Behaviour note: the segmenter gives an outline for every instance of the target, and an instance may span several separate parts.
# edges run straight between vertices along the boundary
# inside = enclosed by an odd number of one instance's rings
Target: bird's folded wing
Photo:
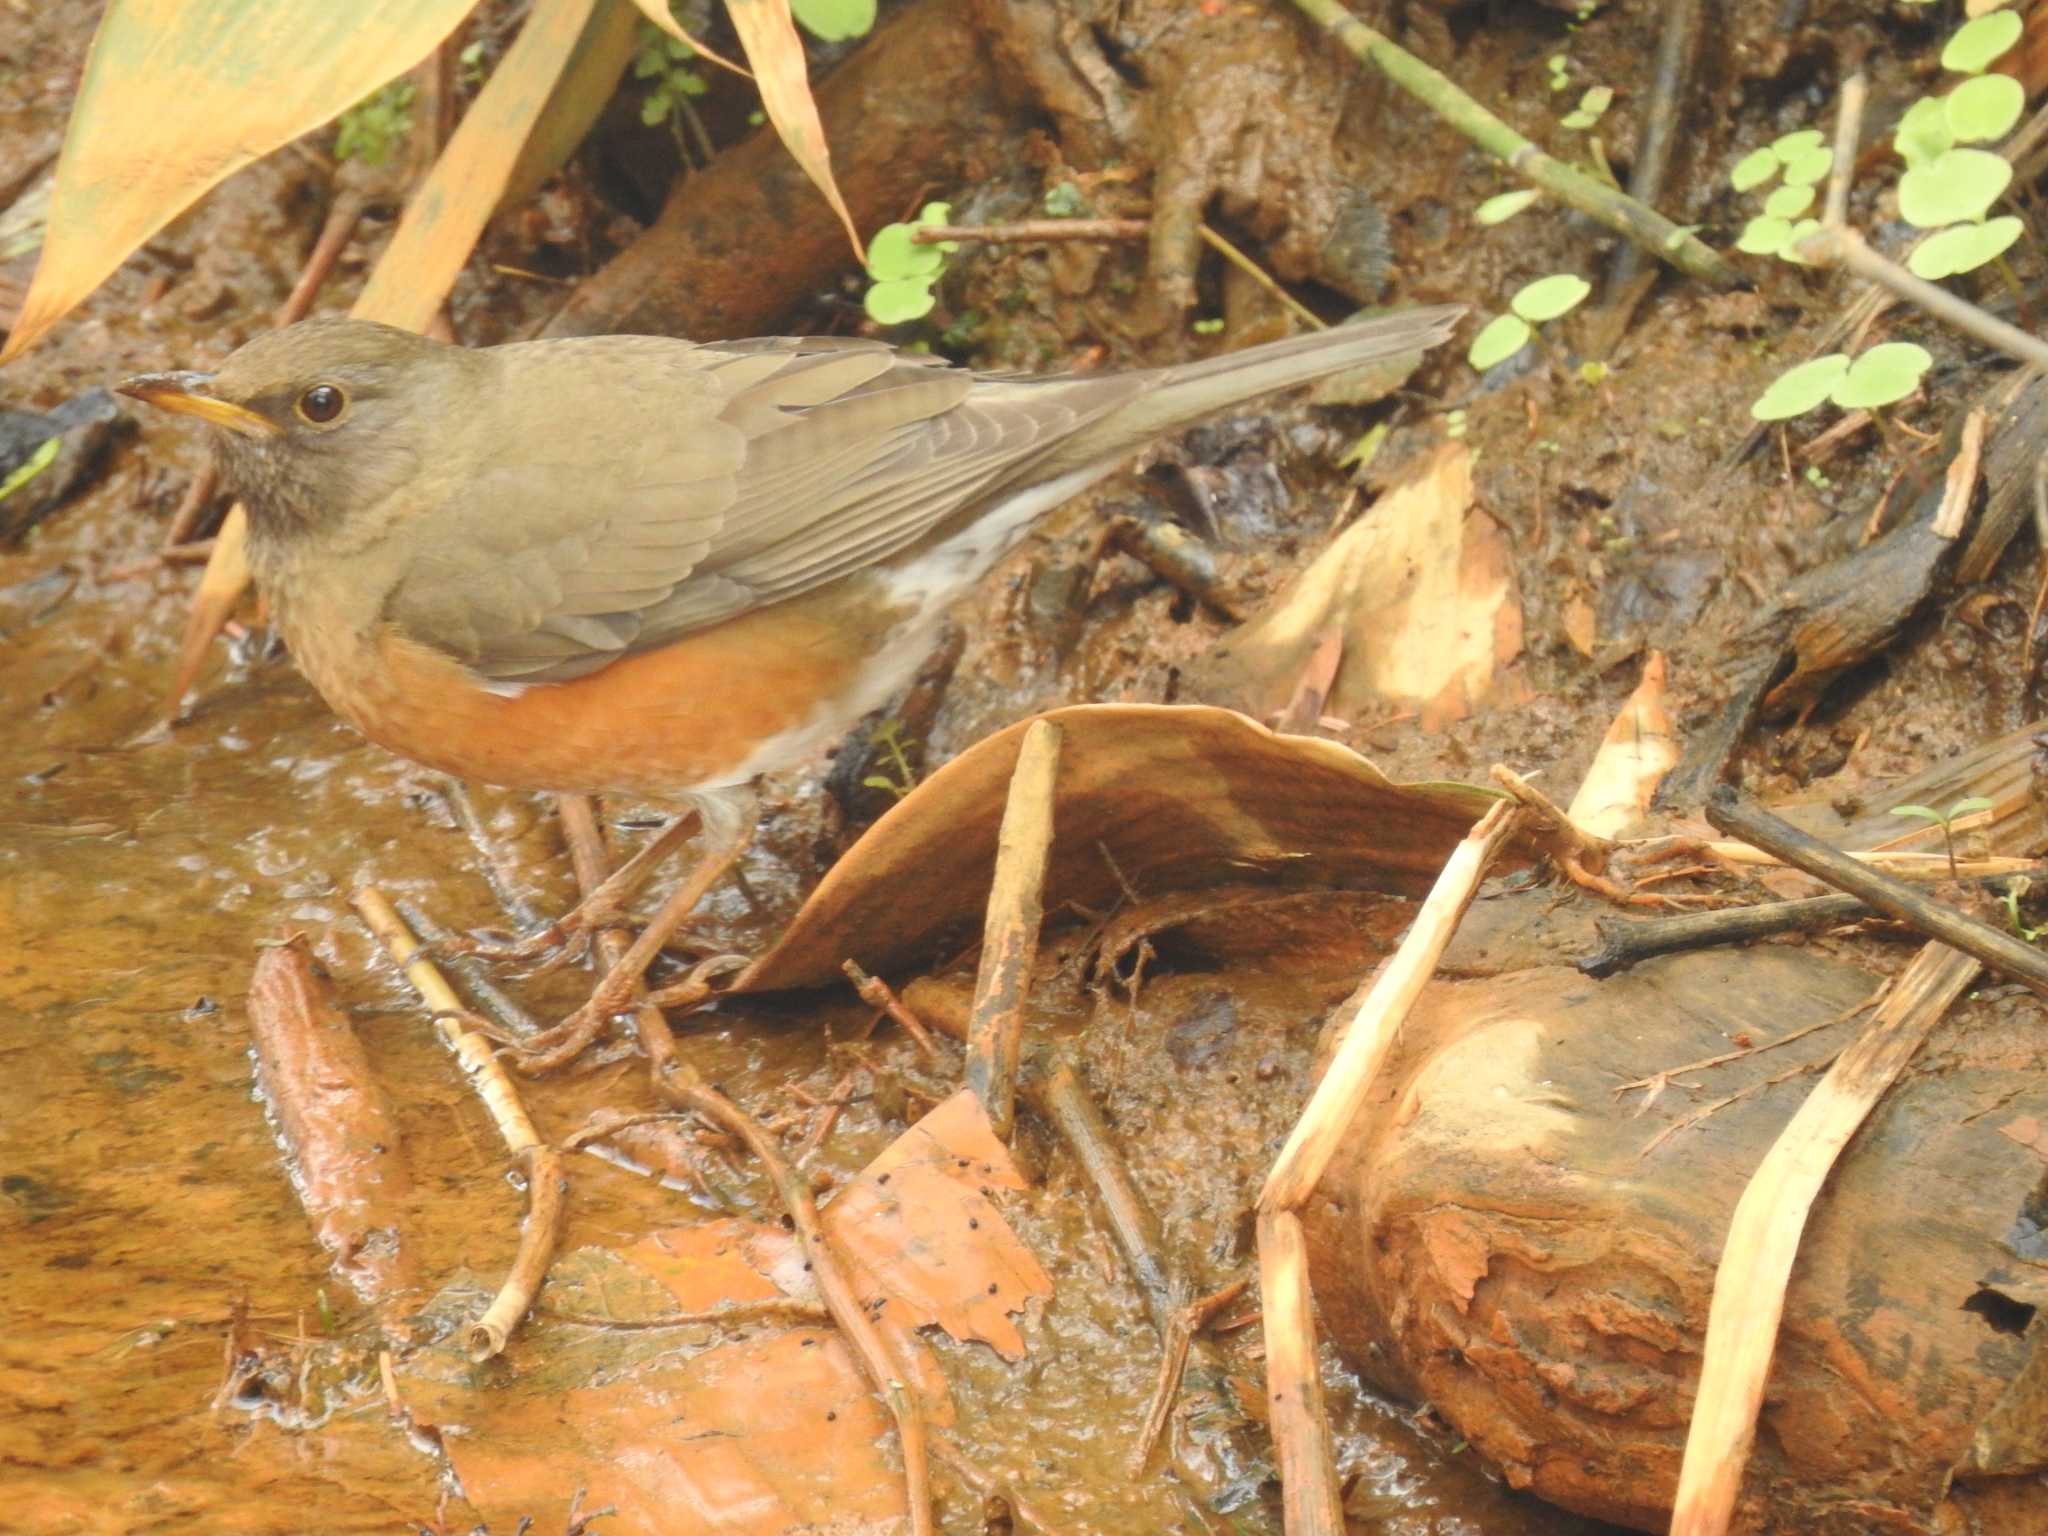
[[[437,522],[386,608],[406,634],[444,650],[488,680],[558,682],[888,558],[1030,463],[1073,430],[1148,387],[1142,374],[995,384],[937,361],[866,341],[795,339],[697,346],[659,338],[607,338],[495,348],[503,383],[478,425],[508,449],[429,515]]]

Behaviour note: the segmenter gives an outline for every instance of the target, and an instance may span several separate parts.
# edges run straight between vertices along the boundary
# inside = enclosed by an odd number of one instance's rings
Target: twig
[[[1654,208],[1662,197],[1671,162],[1671,154],[1701,38],[1702,0],[1666,0],[1651,88],[1627,192],[1642,205]],[[1641,247],[1630,241],[1618,249],[1608,275],[1608,296],[1610,301],[1634,280],[1641,262]]]
[[[1326,323],[1287,293],[1282,286],[1247,255],[1204,222],[1197,230],[1203,242],[1248,276],[1278,302],[1291,315],[1311,330],[1327,330]]]
[[[984,1105],[996,1137],[1007,1143],[1014,1133],[1016,1081],[1026,1001],[1042,917],[1041,890],[1053,829],[1055,779],[1063,733],[1058,725],[1040,718],[1028,728],[1012,775],[1000,832],[969,1031],[965,1081]]]
[[[466,955],[442,952],[442,959],[454,971],[489,1016],[515,1038],[526,1038],[537,1034],[543,1026],[518,1001],[496,984],[486,967]],[[428,945],[437,947],[459,937],[431,918],[413,902],[400,900],[395,907],[408,926]]]
[[[1800,900],[1780,901],[1649,920],[1597,919],[1595,925],[1603,944],[1598,950],[1578,957],[1573,963],[1580,972],[1596,979],[1614,975],[1652,957],[1742,942],[1788,932],[1809,932],[1875,914],[1858,896],[1832,895]]]
[[[1164,1342],[1154,1394],[1137,1441],[1125,1466],[1132,1478],[1142,1477],[1176,1400],[1193,1340],[1218,1312],[1242,1295],[1248,1287],[1248,1280],[1241,1279],[1179,1308],[1171,1319]]]
[[[1839,1058],[1840,1052],[1835,1051],[1747,1084],[1723,1097],[1693,1109],[1669,1123],[1647,1142],[1637,1154],[1638,1161],[1648,1158],[1662,1145],[1677,1135],[1707,1120],[1736,1103],[1765,1089],[1807,1074],[1827,1069]],[[1808,1027],[1796,1033],[1803,1035],[1825,1025]]]
[[[669,1313],[647,1318],[625,1319],[545,1307],[537,1309],[537,1315],[556,1322],[609,1330],[650,1330],[699,1325],[719,1326],[769,1320],[822,1324],[831,1321],[824,1305],[797,1297],[777,1296],[730,1302],[708,1309]]]
[[[799,1144],[795,1154],[795,1161],[800,1168],[813,1156],[829,1135],[847,1104],[851,1102],[860,1076],[857,1070],[845,1074],[819,1109],[817,1119]]]
[[[1823,224],[1840,229],[1846,224],[1848,200],[1853,180],[1860,126],[1868,93],[1867,75],[1858,67],[1843,80],[1838,108],[1834,158],[1824,207]]]
[[[823,1229],[808,1182],[781,1153],[772,1136],[677,1056],[673,1032],[660,1010],[636,998],[632,1013],[656,1094],[667,1103],[693,1113],[739,1138],[761,1163],[790,1216],[812,1277],[834,1322],[847,1337],[857,1360],[894,1415],[902,1451],[913,1536],[934,1536],[925,1422],[921,1406],[904,1384],[884,1342],[860,1301]],[[587,894],[603,883],[606,872],[602,835],[586,800],[565,798],[559,809],[579,884]],[[604,962],[615,967],[630,948],[622,934],[606,929],[594,941]]]
[[[1073,219],[1049,218],[986,226],[914,225],[910,237],[913,243],[970,242],[1002,244],[1066,241],[1142,241],[1148,237],[1151,225],[1148,219]]]
[[[944,1058],[928,1029],[883,980],[867,973],[852,959],[843,962],[842,968],[860,996],[870,1006],[879,1009],[908,1033],[919,1047],[927,1062],[936,1063]]]
[[[1112,546],[1135,558],[1173,586],[1200,601],[1231,623],[1242,622],[1243,614],[1222,590],[1213,554],[1205,543],[1176,524],[1121,516],[1111,521],[1103,534],[1103,546]]]
[[[1954,329],[2035,368],[2048,370],[2048,344],[1878,254],[1869,247],[1859,230],[1846,226],[1819,230],[1800,241],[1796,252],[1801,259],[1815,266],[1839,266],[1886,289]]]
[[[1058,1536],[1060,1528],[1049,1521],[1008,1482],[994,1477],[975,1463],[944,1435],[933,1435],[932,1450],[936,1459],[943,1463],[961,1483],[986,1500],[996,1500],[1008,1507],[1014,1526],[1039,1536]]]
[[[1283,1518],[1286,1536],[1343,1536],[1345,1526],[1318,1363],[1305,1239],[1300,1219],[1293,1208],[1261,1208],[1257,1221],[1268,1397],[1272,1433],[1281,1469]]]
[[[1316,1185],[1391,1048],[1402,1025],[1470,903],[1495,853],[1517,828],[1521,815],[1511,801],[1500,801],[1490,808],[1449,856],[1400,947],[1354,997],[1333,1058],[1268,1177],[1258,1201],[1260,1211],[1298,1210]]]
[[[1889,993],[1891,982],[1882,983],[1866,1000],[1835,1015],[1758,1044],[1721,1053],[1657,1072],[1647,1077],[1620,1084],[1612,1091],[1617,1096],[1630,1091],[1655,1089],[1689,1075],[1737,1060],[1746,1059],[1781,1047],[1824,1029],[1834,1027],[1877,1005]]]
[[[1705,815],[1712,826],[1735,835],[1836,888],[1858,896],[1871,907],[1906,924],[1925,935],[1971,955],[1987,967],[2048,998],[2048,958],[2031,946],[1924,895],[1845,855],[1774,816],[1725,785],[1710,797]]]
[[[1670,1529],[1672,1536],[1722,1536],[1731,1522],[1783,1313],[1785,1290],[1808,1213],[1843,1148],[1946,1011],[1979,973],[1976,960],[1938,944],[1928,944],[1902,975],[1865,1034],[1846,1048],[1767,1153],[1738,1201],[1718,1266],[1701,1369]]]
[[[1292,0],[1298,9],[1325,29],[1361,62],[1368,63],[1522,178],[1640,246],[1649,253],[1696,278],[1724,289],[1740,284],[1740,273],[1717,253],[1659,213],[1544,152],[1453,84],[1449,79],[1353,16],[1338,0]]]
[[[419,953],[421,945],[380,890],[374,886],[358,889],[352,900],[356,909],[433,1012],[437,1028],[485,1104],[505,1144],[523,1166],[527,1181],[528,1208],[512,1267],[488,1309],[470,1327],[467,1337],[472,1360],[482,1361],[499,1353],[539,1287],[560,1236],[566,1179],[559,1156],[540,1139],[517,1094],[516,1088],[484,1035],[462,1023],[473,1016],[431,962]]]

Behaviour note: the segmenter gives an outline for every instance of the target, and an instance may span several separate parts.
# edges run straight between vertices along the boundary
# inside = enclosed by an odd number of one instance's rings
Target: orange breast
[[[843,731],[874,705],[874,665],[901,632],[904,615],[861,602],[865,582],[842,582],[618,661],[573,682],[533,685],[513,697],[484,691],[457,662],[388,628],[380,635],[345,641],[314,623],[285,625],[298,663],[334,708],[369,738],[403,756],[458,775],[508,787],[565,792],[617,792],[662,798],[737,780],[765,741],[794,733]]]

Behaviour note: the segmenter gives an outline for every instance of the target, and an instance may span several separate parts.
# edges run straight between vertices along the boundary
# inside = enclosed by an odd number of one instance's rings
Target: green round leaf
[[[1773,148],[1767,146],[1753,151],[1738,161],[1730,174],[1731,185],[1738,192],[1746,192],[1764,184],[1776,174],[1782,163]]]
[[[2017,79],[2002,73],[1986,73],[1963,82],[1944,99],[1944,116],[1955,140],[1966,143],[2001,138],[2017,123],[2025,107],[2025,91]]]
[[[1979,17],[1966,23],[1950,40],[1941,54],[1942,67],[1952,71],[1971,74],[1980,72],[2011,48],[2023,31],[2023,20],[2012,10],[2000,10]]]
[[[1894,145],[1910,169],[1930,162],[1954,146],[1954,132],[1948,121],[1945,103],[1941,98],[1923,97],[1915,102],[1902,117],[1894,133]]]
[[[1591,293],[1591,284],[1574,274],[1560,273],[1536,280],[1520,289],[1510,301],[1511,309],[1530,324],[1539,324],[1559,317],[1573,309]]]
[[[2013,216],[2002,216],[1982,223],[1965,223],[1938,231],[1919,244],[1909,256],[1907,265],[1914,274],[1932,282],[1975,269],[2003,254],[2022,234],[2022,220]]]
[[[1932,362],[1931,354],[1915,344],[1894,342],[1874,346],[1855,358],[1847,373],[1830,389],[1830,398],[1844,409],[1869,409],[1891,404],[1912,394]]]
[[[1493,226],[1507,221],[1526,209],[1540,197],[1540,192],[1535,189],[1524,189],[1497,195],[1482,202],[1474,212],[1475,221],[1482,226]]]
[[[1824,144],[1824,136],[1821,131],[1809,128],[1786,133],[1774,141],[1770,147],[1783,161]]]
[[[915,222],[920,225],[939,226],[950,224],[952,219],[952,204],[945,202],[935,201],[926,204],[920,212]],[[947,240],[938,242],[930,248],[949,255],[959,251],[960,241]]]
[[[930,312],[936,303],[929,286],[929,279],[901,279],[875,282],[868,291],[863,302],[867,313],[878,322],[885,325],[896,325],[921,318]]]
[[[1804,218],[1793,222],[1788,230],[1784,244],[1777,254],[1785,261],[1804,266],[1811,264],[1797,252],[1800,243],[1820,229],[1820,221],[1812,218]]]
[[[1984,150],[1955,147],[1926,164],[1907,171],[1900,179],[1898,191],[1900,214],[1919,228],[1938,228],[1947,224],[1980,219],[2011,182],[2012,165],[2000,156]]]
[[[1787,220],[1794,219],[1805,213],[1814,201],[1817,194],[1812,186],[1788,186],[1775,189],[1766,199],[1764,209],[1766,216]]]
[[[1468,350],[1468,361],[1477,369],[1484,371],[1500,364],[1520,351],[1529,341],[1533,333],[1528,322],[1513,313],[1497,317],[1481,330]]]
[[[1780,155],[1785,165],[1785,180],[1788,185],[1813,185],[1825,179],[1833,165],[1834,157],[1832,149],[1817,145],[1800,149],[1789,155]]]
[[[1747,254],[1767,256],[1777,254],[1784,246],[1790,234],[1791,225],[1788,219],[1768,215],[1750,219],[1738,239],[1736,249]]]
[[[1786,420],[1804,413],[1824,402],[1833,386],[1848,372],[1850,364],[1846,355],[1837,353],[1817,358],[1793,368],[1775,380],[1751,408],[1753,418],[1762,421]]]
[[[876,17],[876,0],[790,0],[790,10],[798,22],[823,41],[836,42],[866,35],[873,27]]]
[[[943,253],[935,246],[918,244],[912,240],[912,226],[893,222],[877,231],[869,243],[867,267],[870,276],[880,282],[919,279],[927,285],[943,264]]]

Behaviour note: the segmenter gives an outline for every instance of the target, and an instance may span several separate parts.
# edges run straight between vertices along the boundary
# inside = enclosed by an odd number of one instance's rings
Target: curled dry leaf
[[[1228,637],[1193,678],[1199,696],[1270,719],[1283,708],[1319,642],[1333,628],[1343,632],[1342,663],[1325,706],[1331,713],[1349,719],[1408,707],[1419,711],[1425,730],[1463,719],[1487,703],[1500,688],[1499,674],[1522,650],[1523,622],[1508,540],[1493,519],[1473,507],[1472,455],[1460,442],[1442,445],[1411,478],[1384,496],[1285,588],[1261,615]]]
[[[0,360],[17,355],[94,289],[141,245],[226,176],[335,116],[427,55],[472,7],[473,0],[364,0],[344,6],[318,3],[195,5],[179,0],[111,0],[100,22],[77,94],[58,165],[48,230],[38,268]]]
[[[1680,752],[1674,726],[1665,703],[1667,666],[1664,654],[1655,651],[1646,661],[1641,681],[1610,726],[1567,812],[1571,821],[1583,831],[1597,837],[1614,838],[1624,834],[1647,813],[1662,782],[1679,760]]]
[[[1043,898],[1048,913],[1069,902],[1104,910],[1123,895],[1117,871],[1144,897],[1230,882],[1267,881],[1299,886],[1361,886],[1419,894],[1428,889],[1445,857],[1498,796],[1491,790],[1447,782],[1396,784],[1352,750],[1327,740],[1279,735],[1232,711],[1200,706],[1090,705],[1049,712],[1064,731],[1056,821]],[[740,990],[763,991],[834,983],[848,957],[877,974],[890,972],[978,931],[993,872],[997,832],[1028,720],[984,740],[938,770],[880,819],[826,876],[775,945],[736,982]],[[1535,851],[1527,845],[1509,851],[1509,862]]]

